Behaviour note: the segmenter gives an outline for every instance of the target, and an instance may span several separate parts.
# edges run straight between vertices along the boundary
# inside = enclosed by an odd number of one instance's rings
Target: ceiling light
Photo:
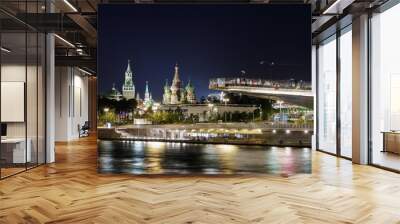
[[[77,47],[76,51],[78,55],[84,55],[85,54],[83,50],[84,49],[78,48]]]
[[[327,15],[331,14],[333,15],[342,14],[344,9],[346,8],[354,2],[356,0],[337,0],[331,4],[327,9],[326,8],[322,14]]]
[[[326,9],[324,11],[322,14],[326,14],[330,13],[330,11],[336,7],[337,7],[337,3],[338,4],[340,0],[336,0],[335,2]]]
[[[65,4],[67,4],[74,12],[78,12],[78,10],[67,0],[63,0]]]
[[[56,34],[53,35],[58,38],[58,39],[62,41],[68,45],[74,48],[75,48],[75,45],[68,41],[62,37]]]
[[[4,47],[1,47],[1,51],[8,53],[9,53],[11,52],[12,51]]]
[[[93,74],[83,69],[78,67],[78,70],[90,76]]]

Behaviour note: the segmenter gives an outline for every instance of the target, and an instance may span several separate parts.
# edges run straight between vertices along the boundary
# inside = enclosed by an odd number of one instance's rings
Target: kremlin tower
[[[146,108],[151,107],[153,105],[153,101],[152,96],[149,90],[148,81],[146,81],[145,93],[144,98],[144,102],[143,102]]]
[[[133,74],[131,70],[130,64],[130,60],[128,60],[128,63],[127,68],[125,74],[125,79],[124,83],[122,87],[122,94],[124,98],[128,100],[131,99],[135,98],[135,87],[133,81]]]
[[[168,83],[168,79],[167,78],[164,86],[163,102],[163,104],[170,104],[171,98],[171,91],[170,87]]]

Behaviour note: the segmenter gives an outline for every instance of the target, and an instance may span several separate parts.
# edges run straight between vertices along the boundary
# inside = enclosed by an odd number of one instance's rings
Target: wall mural
[[[98,94],[98,172],[105,173],[153,174],[224,174],[265,173],[283,175],[311,172],[311,139],[313,128],[313,96],[311,90],[311,14],[309,6],[300,5],[119,5],[99,5]]]

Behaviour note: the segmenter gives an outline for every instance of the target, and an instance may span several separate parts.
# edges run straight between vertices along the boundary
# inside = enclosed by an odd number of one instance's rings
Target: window
[[[375,14],[371,20],[371,37],[372,43],[371,56],[372,60],[371,83],[371,106],[370,117],[371,121],[372,159],[372,163],[378,165],[393,169],[400,170],[400,150],[398,150],[400,145],[398,132],[400,129],[400,105],[398,97],[400,94],[400,65],[399,61],[400,43],[400,31],[397,24],[400,20],[400,5],[397,5],[379,14]]]
[[[336,36],[333,36],[318,46],[318,54],[318,103],[317,101],[318,107],[318,149],[332,153],[336,153],[336,134],[337,130],[336,125],[336,78],[337,74],[336,69]]]
[[[352,38],[351,25],[347,29],[343,30],[340,39],[340,151],[342,156],[350,158],[352,157]]]

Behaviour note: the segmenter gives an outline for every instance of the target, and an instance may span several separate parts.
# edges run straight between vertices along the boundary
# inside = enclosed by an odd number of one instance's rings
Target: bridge
[[[276,100],[280,100],[290,104],[292,104],[309,108],[313,108],[313,95],[311,87],[311,83],[302,81],[297,81],[293,79],[287,80],[269,80],[259,79],[237,78],[217,78],[209,80],[209,89],[216,90],[233,93],[237,93],[250,96],[261,98]]]

